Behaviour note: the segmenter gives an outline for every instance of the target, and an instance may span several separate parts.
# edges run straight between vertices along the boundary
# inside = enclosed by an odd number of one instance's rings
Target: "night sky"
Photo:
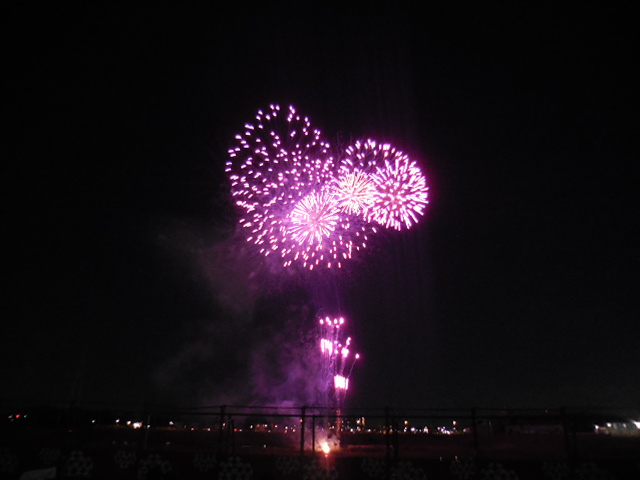
[[[321,307],[345,314],[362,360],[353,371],[350,406],[480,407],[640,406],[638,188],[636,81],[632,73],[638,60],[631,12],[615,6],[542,7],[430,4],[423,10],[372,3],[361,9],[235,5],[224,9],[174,10],[162,7],[119,10],[95,5],[35,7],[8,13],[4,86],[4,202],[7,299],[0,343],[0,400],[12,402],[200,405],[302,403],[301,390],[283,379],[285,365],[307,372],[300,348],[313,332],[313,318]],[[387,233],[372,241],[370,250],[334,276],[268,270],[239,235],[224,171],[227,149],[256,111],[271,104],[294,105],[334,144],[369,137],[392,143],[418,161],[429,180],[430,203],[420,225],[408,231]]]

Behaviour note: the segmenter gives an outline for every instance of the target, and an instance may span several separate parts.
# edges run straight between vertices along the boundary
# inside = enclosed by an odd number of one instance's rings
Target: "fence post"
[[[316,432],[315,434],[316,426],[316,416],[315,413],[312,417],[312,456],[315,457],[316,453]]]
[[[149,433],[151,418],[151,413],[147,413],[147,419],[145,427],[144,441],[143,446],[143,450],[146,451],[148,447],[148,441]]]
[[[569,461],[572,461],[572,451],[570,438],[569,433],[569,427],[567,415],[565,407],[561,407],[560,411],[561,413],[561,420],[563,428],[564,437],[566,454]]]
[[[394,460],[397,461],[399,457],[399,438],[398,429],[397,418],[394,417],[393,422],[393,442],[394,456]]]
[[[385,437],[386,457],[387,461],[389,460],[391,455],[390,451],[391,447],[390,428],[391,428],[390,423],[390,410],[388,406],[384,408],[385,414]]]
[[[307,406],[302,406],[301,409],[301,421],[300,448],[300,456],[304,456],[305,431],[305,419]]]
[[[220,408],[219,432],[218,441],[218,455],[220,456],[222,453],[223,438],[224,420],[226,405],[221,405]]]
[[[472,429],[473,435],[474,449],[476,457],[480,456],[479,455],[479,440],[478,433],[477,412],[475,407],[471,409],[472,419]]]
[[[230,418],[229,421],[228,431],[230,435],[231,441],[232,456],[236,456],[235,445],[235,424],[234,419]]]

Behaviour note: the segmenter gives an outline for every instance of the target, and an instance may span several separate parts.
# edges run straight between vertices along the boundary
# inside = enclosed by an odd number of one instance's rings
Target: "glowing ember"
[[[348,390],[348,386],[349,380],[343,376],[341,375],[336,375],[334,378],[334,385],[336,390]]]
[[[327,455],[330,453],[330,447],[328,443],[329,442],[323,442],[321,446],[321,448],[324,454]]]

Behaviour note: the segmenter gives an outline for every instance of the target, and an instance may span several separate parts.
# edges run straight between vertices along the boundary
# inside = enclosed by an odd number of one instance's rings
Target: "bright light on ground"
[[[327,455],[328,455],[330,451],[330,447],[328,443],[329,442],[323,442],[321,446],[322,450],[326,456]]]

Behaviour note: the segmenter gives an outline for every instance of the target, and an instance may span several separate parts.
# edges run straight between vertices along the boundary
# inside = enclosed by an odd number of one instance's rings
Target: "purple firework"
[[[413,225],[422,214],[427,201],[426,181],[416,164],[405,155],[386,144],[378,145],[375,141],[358,142],[347,150],[338,165],[331,155],[329,144],[322,140],[320,131],[312,128],[308,118],[299,115],[293,107],[284,112],[278,105],[271,105],[267,112],[259,111],[254,124],[246,124],[244,134],[236,136],[236,145],[230,149],[226,170],[229,176],[235,203],[243,212],[240,221],[248,241],[257,244],[262,255],[275,257],[285,267],[295,263],[309,269],[320,267],[339,267],[357,251],[366,247],[369,234],[376,232],[376,225],[399,229]]]
[[[245,229],[247,240],[256,244],[264,255],[283,253],[281,242],[286,235],[283,231],[283,221],[299,201],[332,178],[333,160],[329,153],[329,145],[321,140],[319,130],[312,129],[308,118],[300,116],[292,106],[285,113],[276,105],[271,105],[268,112],[258,111],[255,124],[246,124],[244,134],[236,136],[237,145],[229,150],[230,159],[227,163],[226,170],[231,181],[232,195],[236,203],[245,213],[239,221]]]
[[[283,219],[280,230],[281,236],[278,240],[282,257],[285,261],[284,266],[288,266],[297,261],[304,267],[312,270],[318,266],[335,267],[340,268],[343,261],[352,258],[353,253],[367,247],[368,234],[375,231],[374,227],[343,213],[339,199],[331,189],[324,188],[312,193],[298,202],[289,214]]]
[[[363,202],[363,214],[367,220],[375,222],[385,227],[391,227],[398,230],[409,228],[418,222],[418,217],[424,214],[424,209],[428,203],[428,189],[425,178],[415,161],[410,160],[407,155],[388,144],[379,144],[371,139],[364,142],[358,142],[348,148],[340,167],[341,172],[357,171],[367,175],[371,183],[371,187],[367,191],[366,202]]]
[[[319,319],[320,337],[320,350],[323,361],[324,375],[330,378],[336,398],[340,399],[340,393],[349,389],[349,380],[356,360],[359,359],[359,354],[353,354],[351,351],[351,337],[345,337],[344,325],[345,321],[343,317],[337,318],[333,318],[327,317]]]
[[[375,184],[372,177],[364,172],[356,168],[348,171],[344,171],[333,181],[332,185],[333,193],[337,197],[340,209],[345,213],[349,215],[362,215],[371,208],[375,197]]]

